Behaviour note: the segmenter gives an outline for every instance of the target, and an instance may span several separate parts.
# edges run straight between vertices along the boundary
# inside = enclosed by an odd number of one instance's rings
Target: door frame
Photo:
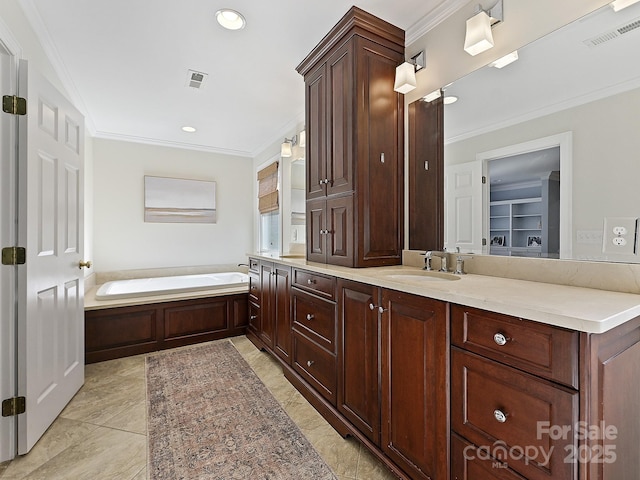
[[[0,307],[0,400],[14,397],[18,394],[17,377],[17,303],[18,267],[2,266],[0,272],[2,289]],[[17,245],[18,233],[16,221],[18,214],[17,200],[18,194],[17,173],[18,169],[17,148],[17,133],[18,118],[7,121],[9,132],[0,132],[7,141],[7,145],[1,145],[2,172],[9,172],[9,180],[0,190],[2,204],[9,206],[0,211],[1,247]],[[22,50],[18,42],[6,24],[0,18],[0,54],[7,56],[9,65],[8,90],[4,84],[1,95],[15,95],[18,90],[18,65],[22,55]],[[17,417],[0,417],[0,462],[14,459],[17,453]],[[6,128],[3,119],[2,128]]]
[[[571,259],[573,250],[572,194],[573,152],[572,132],[568,131],[557,134],[484,152],[479,152],[476,156],[476,160],[482,162],[483,175],[486,179],[485,187],[489,185],[488,162],[492,160],[554,147],[560,147],[560,255],[560,259]],[[483,238],[489,239],[489,195],[488,188],[483,188]],[[486,244],[484,253],[488,253],[489,246]]]

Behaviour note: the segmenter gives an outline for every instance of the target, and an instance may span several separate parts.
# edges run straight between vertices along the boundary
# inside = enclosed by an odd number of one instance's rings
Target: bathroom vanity
[[[635,415],[640,407],[640,385],[636,370],[640,362],[640,297],[632,294],[479,275],[441,276],[411,266],[353,269],[307,262],[301,259],[278,259],[256,256],[251,259],[251,281],[261,285],[279,269],[290,273],[289,290],[256,288],[249,304],[254,326],[246,334],[260,348],[272,353],[281,362],[285,376],[341,435],[355,437],[402,479],[584,479],[636,479],[640,468],[637,446],[640,439],[640,423]],[[269,310],[278,296],[281,303],[289,297],[288,310],[276,302],[283,318],[265,323],[255,322]],[[264,338],[283,338],[287,356],[276,352],[276,345]],[[265,337],[260,324],[273,330]]]

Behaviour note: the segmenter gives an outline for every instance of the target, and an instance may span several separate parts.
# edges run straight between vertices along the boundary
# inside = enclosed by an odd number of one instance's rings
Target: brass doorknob
[[[92,262],[91,261],[87,261],[81,260],[79,263],[79,269],[81,269],[85,267],[87,268],[91,268],[92,264]]]

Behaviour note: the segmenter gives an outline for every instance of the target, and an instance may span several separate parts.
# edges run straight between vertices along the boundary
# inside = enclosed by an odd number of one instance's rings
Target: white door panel
[[[446,233],[445,246],[448,251],[455,251],[457,247],[463,252],[482,253],[482,166],[481,162],[476,161],[447,167],[445,181],[445,205]]]
[[[19,160],[20,166],[19,223],[21,244],[27,247],[27,260],[20,274],[20,289],[18,309],[18,338],[19,394],[26,397],[26,413],[18,416],[18,453],[27,453],[66,405],[84,382],[83,274],[79,267],[83,237],[83,147],[82,143],[83,117],[43,76],[31,70],[26,76],[27,62],[20,62],[20,95],[27,98],[27,115],[20,118]]]

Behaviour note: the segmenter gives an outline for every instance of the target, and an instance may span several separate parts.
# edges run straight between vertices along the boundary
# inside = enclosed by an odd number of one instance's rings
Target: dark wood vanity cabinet
[[[449,478],[449,449],[447,440],[449,433],[449,390],[448,386],[449,340],[449,315],[447,303],[419,296],[382,289],[381,333],[382,385],[382,448],[385,454],[404,470],[411,478],[436,480]]]
[[[253,340],[257,337],[262,342],[257,344],[272,351],[286,362],[290,364],[290,355],[292,347],[291,330],[291,317],[290,313],[291,305],[290,296],[291,268],[281,264],[258,260],[255,265],[255,270],[249,270],[249,314],[248,337]],[[249,265],[254,266],[253,261]]]
[[[396,66],[404,61],[404,31],[357,8],[353,7],[296,69],[304,76],[306,93],[307,169],[307,258],[312,261],[354,267],[400,264],[403,245],[403,177],[404,97],[393,90]]]
[[[339,328],[340,332],[339,338],[340,352],[338,366],[338,410],[371,441],[380,447],[380,429],[381,425],[380,410],[381,399],[380,394],[380,363],[379,359],[380,327],[378,307],[381,301],[380,289],[374,286],[340,279],[338,285]]]
[[[340,346],[339,367],[338,410],[394,463],[413,479],[448,479],[449,449],[443,439],[448,438],[448,322],[447,303],[350,281],[339,280]]]

